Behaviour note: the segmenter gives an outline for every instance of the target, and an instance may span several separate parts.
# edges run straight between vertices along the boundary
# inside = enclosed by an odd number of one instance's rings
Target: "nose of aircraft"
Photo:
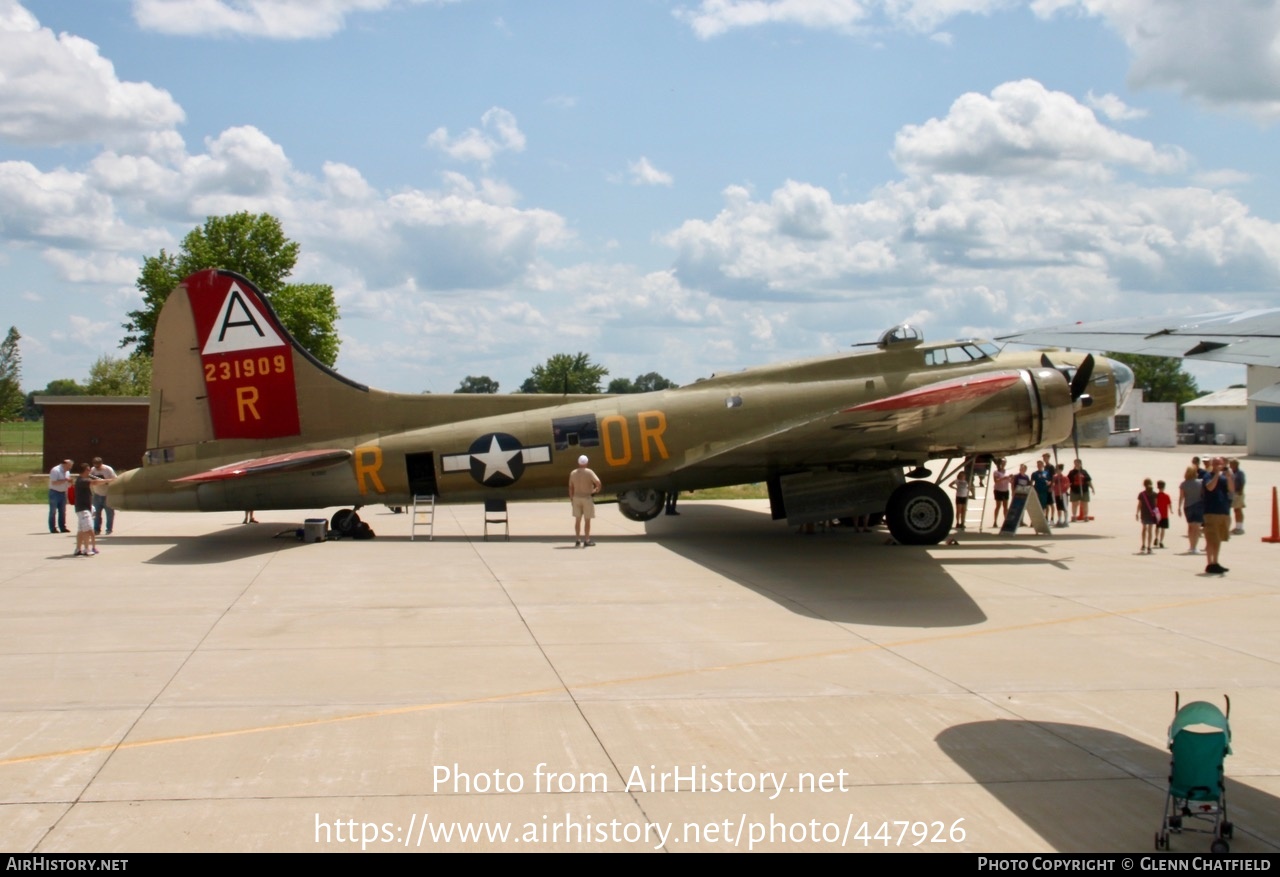
[[[1110,368],[1114,377],[1115,384],[1116,410],[1120,409],[1124,404],[1134,385],[1135,379],[1132,369],[1122,362],[1107,357],[1106,361]]]

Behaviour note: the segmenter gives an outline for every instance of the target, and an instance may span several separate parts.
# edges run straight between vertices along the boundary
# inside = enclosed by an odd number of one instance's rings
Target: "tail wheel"
[[[641,522],[651,520],[659,515],[663,511],[665,503],[665,493],[654,489],[640,489],[622,492],[618,496],[618,506],[623,515],[631,520]]]
[[[354,509],[341,509],[334,514],[331,520],[331,529],[343,535],[349,535],[356,527],[360,522],[359,516]]]
[[[931,545],[941,542],[950,532],[954,519],[954,514],[950,499],[941,488],[930,482],[915,481],[898,486],[890,496],[885,515],[888,526],[895,539],[902,544]]]

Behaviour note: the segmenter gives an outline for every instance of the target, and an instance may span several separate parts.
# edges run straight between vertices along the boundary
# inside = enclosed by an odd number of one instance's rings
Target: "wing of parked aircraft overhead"
[[[1172,318],[1141,318],[1082,323],[1027,331],[1001,337],[997,340],[1033,344],[1049,344],[1074,348],[1182,358],[1206,361],[1280,367],[1280,307],[1232,312],[1203,314]]]

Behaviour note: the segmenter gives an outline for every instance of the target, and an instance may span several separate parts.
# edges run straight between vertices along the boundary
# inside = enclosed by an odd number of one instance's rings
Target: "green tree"
[[[1193,376],[1185,372],[1180,359],[1166,357],[1107,352],[1104,356],[1123,362],[1134,371],[1135,387],[1144,389],[1144,400],[1152,402],[1173,402],[1180,406],[1198,397],[1201,393]]]
[[[289,284],[284,286],[269,299],[283,325],[304,348],[325,365],[332,367],[336,362],[341,342],[335,327],[338,316],[338,311],[332,286],[325,284]]]
[[[610,382],[607,392],[613,394],[643,393],[657,390],[670,389],[680,386],[656,372],[650,372],[639,376],[633,381],[626,378],[617,378]]]
[[[656,372],[651,372],[638,376],[635,382],[637,388],[637,392],[650,392],[660,390],[677,388],[679,385]]]
[[[276,312],[283,326],[316,358],[330,367],[336,362],[340,341],[335,327],[339,314],[331,286],[318,284],[286,284],[299,255],[300,245],[286,238],[281,224],[273,215],[242,213],[210,217],[186,236],[177,255],[161,250],[158,256],[147,257],[135,285],[143,295],[143,308],[129,312],[121,347],[135,345],[135,351],[150,356],[154,348],[154,331],[159,312],[172,289],[188,275],[210,267],[232,270],[252,280]]]
[[[551,356],[544,364],[535,366],[529,378],[523,383],[519,392],[526,393],[571,394],[584,394],[599,393],[601,380],[608,375],[608,369],[591,362],[588,354],[580,352],[574,355],[561,353]]]
[[[472,376],[468,375],[460,384],[458,389],[453,392],[458,393],[471,393],[494,394],[498,392],[499,388],[499,383],[488,376]]]
[[[40,420],[43,415],[42,408],[34,403],[35,396],[56,396],[85,395],[85,389],[73,379],[64,379],[51,380],[44,389],[31,392],[27,394],[24,400],[23,418],[29,421]]]
[[[21,390],[21,358],[19,344],[21,337],[16,327],[11,327],[4,341],[0,345],[0,421],[8,421],[18,419],[22,416],[24,404],[23,394]]]
[[[121,359],[104,355],[98,358],[90,368],[88,381],[84,389],[87,395],[120,396],[147,396],[150,392],[152,369],[151,357],[138,353]]]

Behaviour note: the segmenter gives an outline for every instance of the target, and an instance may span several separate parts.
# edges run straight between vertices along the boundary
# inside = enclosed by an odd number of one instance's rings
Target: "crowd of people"
[[[1164,548],[1173,512],[1186,519],[1189,554],[1200,555],[1202,538],[1207,574],[1224,574],[1229,570],[1221,564],[1221,546],[1233,535],[1244,535],[1245,475],[1237,458],[1214,457],[1202,466],[1200,457],[1193,457],[1177,490],[1176,503],[1164,480],[1144,479],[1134,516],[1141,526],[1139,553],[1145,555]],[[1050,526],[1066,527],[1075,522],[1090,522],[1089,503],[1095,489],[1092,477],[1077,458],[1069,471],[1064,464],[1053,464],[1047,451],[1035,464],[1035,472],[1028,473],[1028,464],[1020,464],[1017,473],[1010,472],[1006,458],[996,458],[983,463],[982,474],[989,474],[992,483],[993,527],[1003,527],[1010,513],[1011,501],[1021,493],[1034,492]],[[964,530],[967,507],[975,491],[963,470],[950,485],[955,492],[956,530]]]
[[[104,534],[111,535],[114,529],[115,511],[107,503],[107,486],[117,478],[115,470],[99,457],[94,457],[92,464],[85,462],[77,464],[68,458],[52,468],[49,474],[48,499],[49,503],[48,528],[50,533],[71,533],[67,525],[67,506],[72,505],[77,526],[75,556],[92,556],[98,554],[97,537]]]
[[[1199,457],[1193,457],[1191,463],[1186,469],[1178,492],[1177,515],[1186,519],[1190,554],[1199,554],[1200,538],[1204,538],[1204,553],[1207,563],[1205,572],[1211,574],[1224,574],[1229,570],[1220,564],[1221,545],[1233,535],[1244,535],[1245,475],[1236,458],[1213,457],[1203,466]],[[1168,527],[1167,513],[1158,526]]]
[[[1090,520],[1089,501],[1094,489],[1092,477],[1077,458],[1071,470],[1067,471],[1064,464],[1052,464],[1049,452],[1044,452],[1035,465],[1035,473],[1028,473],[1028,464],[1019,464],[1019,472],[1011,474],[1007,468],[1007,458],[997,458],[983,464],[982,473],[988,473],[992,481],[993,527],[1001,528],[1008,518],[1011,498],[1022,492],[1034,491],[1050,526],[1067,527],[1070,523]],[[963,469],[949,486],[955,490],[956,529],[964,530],[968,500],[974,491]],[[975,479],[979,470],[975,463]],[[1071,508],[1068,520],[1068,503]]]

